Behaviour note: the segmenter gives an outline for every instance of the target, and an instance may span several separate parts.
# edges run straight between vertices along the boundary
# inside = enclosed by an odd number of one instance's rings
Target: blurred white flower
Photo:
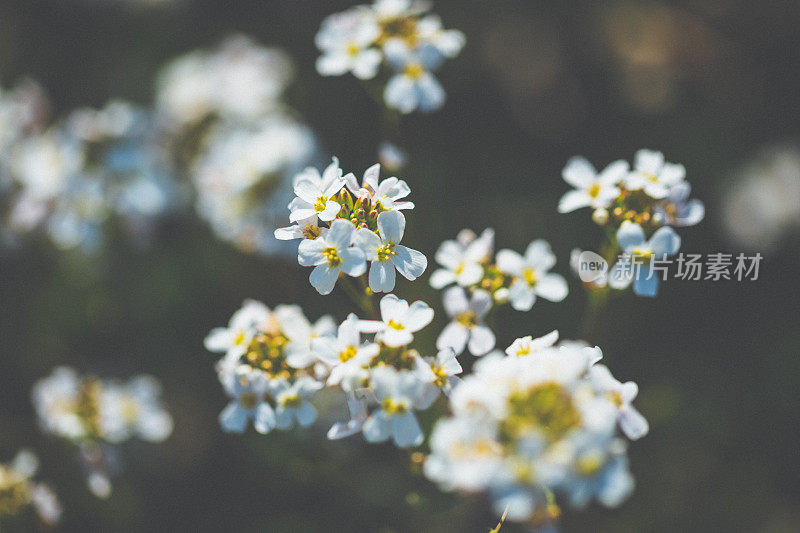
[[[635,155],[634,168],[625,179],[625,186],[631,190],[643,190],[646,194],[655,199],[661,199],[667,197],[671,188],[684,180],[686,172],[683,165],[665,162],[664,153],[645,149],[641,149]]]
[[[557,303],[567,297],[568,289],[566,282],[560,275],[549,273],[556,261],[549,244],[545,240],[538,239],[530,243],[523,256],[514,251],[506,249],[497,252],[497,266],[500,271],[515,278],[509,289],[509,297],[512,307],[517,310],[524,311],[530,310],[538,296]]]
[[[472,292],[469,299],[464,288],[456,286],[444,291],[443,300],[446,313],[452,320],[442,331],[437,339],[436,345],[438,350],[451,349],[458,355],[462,353],[467,346],[472,355],[479,356],[484,355],[494,348],[496,339],[494,333],[484,323],[484,319],[492,306],[492,296],[487,292],[479,289]]]

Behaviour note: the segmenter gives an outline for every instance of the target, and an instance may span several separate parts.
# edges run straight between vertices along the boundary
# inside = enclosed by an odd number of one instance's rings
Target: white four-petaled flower
[[[360,321],[360,331],[378,333],[375,340],[379,340],[389,347],[399,347],[407,345],[413,340],[413,333],[423,328],[433,320],[434,312],[429,305],[421,301],[416,301],[409,305],[406,300],[401,300],[392,293],[383,297],[380,302],[381,321],[372,321],[364,320]]]
[[[315,266],[309,278],[312,285],[321,294],[325,295],[330,293],[333,289],[340,272],[344,272],[351,276],[358,277],[366,271],[366,265],[363,251],[359,248],[353,246],[356,234],[356,228],[349,220],[339,219],[333,221],[329,230],[325,235],[312,240],[307,239],[301,242],[298,252],[298,259],[301,266]]]
[[[297,197],[289,204],[290,214],[290,221],[294,222],[305,221],[316,215],[320,220],[328,222],[334,219],[342,207],[332,197],[344,187],[345,180],[339,167],[338,161],[335,157],[332,163],[324,170],[321,177],[315,168],[308,168],[295,178],[294,191]]]
[[[512,307],[517,310],[524,311],[530,310],[538,296],[554,302],[558,302],[564,299],[568,293],[568,289],[565,279],[557,274],[548,273],[556,261],[549,245],[546,241],[539,239],[531,242],[527,248],[524,256],[508,249],[500,250],[497,254],[497,266],[500,271],[515,278],[509,289],[509,297]]]
[[[408,280],[413,281],[422,274],[427,266],[427,259],[422,253],[399,244],[403,236],[405,227],[405,217],[398,211],[384,211],[377,216],[377,223],[379,235],[366,228],[358,229],[356,236],[356,244],[363,252],[367,261],[371,262],[369,274],[369,285],[371,290],[375,292],[388,292],[394,289],[395,283],[395,269]]]
[[[480,282],[484,273],[483,264],[490,260],[494,242],[494,229],[488,228],[483,231],[479,237],[469,230],[462,230],[455,240],[444,241],[439,247],[435,255],[435,261],[443,267],[434,271],[430,279],[430,285],[438,290],[454,282],[465,288]]]
[[[671,188],[684,180],[686,172],[684,165],[665,162],[664,153],[645,149],[641,149],[635,155],[634,169],[628,175],[625,180],[626,187],[632,190],[642,190],[652,198],[659,199],[667,197]]]
[[[423,391],[423,384],[412,371],[399,371],[391,367],[385,366],[374,369],[371,376],[371,385],[379,404],[379,408],[372,412],[368,419],[364,422],[362,430],[366,440],[370,442],[383,442],[391,437],[398,447],[418,446],[424,440],[424,435],[413,411],[414,406]]]
[[[582,157],[574,157],[569,160],[562,173],[563,179],[576,189],[563,194],[557,210],[561,213],[567,213],[583,207],[590,207],[594,209],[605,208],[620,194],[620,190],[617,186],[628,174],[629,165],[626,161],[620,160],[611,163],[603,171],[599,173],[589,161]]]
[[[485,354],[495,347],[495,334],[482,322],[492,305],[492,296],[487,292],[479,289],[474,291],[468,300],[466,292],[462,287],[455,286],[446,290],[443,296],[443,300],[446,313],[452,320],[443,330],[436,341],[437,349],[442,350],[450,347],[458,356],[467,346],[473,355],[480,356]]]

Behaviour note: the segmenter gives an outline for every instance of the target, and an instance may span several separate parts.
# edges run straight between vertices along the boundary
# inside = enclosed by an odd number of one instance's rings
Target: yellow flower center
[[[383,262],[387,261],[393,256],[397,255],[395,248],[395,244],[391,243],[388,243],[378,248],[376,252],[377,254],[378,261]]]
[[[504,423],[504,432],[511,437],[519,437],[531,430],[538,430],[550,441],[558,440],[581,423],[580,413],[574,404],[571,397],[560,384],[553,382],[548,382],[536,386],[529,390],[513,393],[509,398],[509,415]]]
[[[313,207],[316,212],[322,212],[326,209],[327,203],[327,198],[321,196],[317,198],[315,202]]]
[[[578,458],[576,465],[577,472],[585,476],[591,476],[597,473],[603,467],[603,457],[597,452],[585,454]]]
[[[532,285],[536,284],[537,280],[536,271],[532,268],[525,268],[522,272],[522,276],[528,285]]]
[[[351,43],[348,44],[347,49],[347,54],[352,57],[358,55],[361,49],[357,44],[351,42]]]
[[[319,226],[309,225],[304,228],[301,231],[305,239],[313,240],[320,236],[321,232]]]
[[[400,323],[395,321],[394,319],[390,319],[387,324],[387,326],[391,328],[399,331],[405,329],[404,325]]]
[[[418,44],[419,37],[417,30],[417,19],[413,17],[392,17],[379,21],[380,25],[381,33],[375,44],[381,45],[392,38],[402,38],[409,46],[414,47]]]
[[[436,366],[432,366],[431,368],[436,378],[433,382],[437,387],[444,387],[448,382],[448,377],[445,371],[442,367]]]
[[[653,183],[657,183],[659,178],[655,175],[650,173],[644,172],[642,172],[642,175],[648,180]]]
[[[405,66],[404,70],[404,74],[409,78],[413,80],[417,79],[423,75],[425,71],[424,67],[420,63],[412,62]]]
[[[250,410],[255,409],[258,404],[260,399],[259,396],[251,392],[240,394],[239,398],[239,402],[243,409]]]
[[[407,406],[403,403],[397,402],[390,398],[385,398],[381,404],[382,409],[389,415],[394,415],[405,414],[408,410]]]
[[[342,262],[337,250],[336,247],[331,246],[323,249],[322,252],[326,260],[329,267],[332,268],[338,267]]]
[[[346,362],[352,359],[357,353],[357,348],[354,346],[348,346],[339,353],[339,360],[342,362]]]
[[[616,392],[610,392],[606,394],[608,398],[617,408],[621,408],[623,404],[623,401],[621,396],[620,393]]]
[[[601,188],[599,184],[595,183],[590,186],[587,192],[588,194],[591,198],[597,198],[599,195]]]
[[[471,328],[477,325],[477,316],[475,312],[471,311],[465,311],[467,312],[460,313],[455,316],[455,321],[465,327]]]
[[[646,262],[650,260],[653,255],[653,251],[649,249],[645,248],[640,248],[638,247],[633,250],[632,254],[636,257]]]
[[[244,330],[240,330],[234,339],[234,343],[235,345],[239,345],[243,343],[245,339],[245,335],[246,335]]]
[[[523,345],[517,352],[516,355],[519,357],[525,356],[530,354],[531,353],[531,349],[529,344],[525,344],[527,345]]]
[[[302,402],[302,398],[298,395],[289,395],[282,397],[281,402],[284,407],[295,408],[299,407]]]

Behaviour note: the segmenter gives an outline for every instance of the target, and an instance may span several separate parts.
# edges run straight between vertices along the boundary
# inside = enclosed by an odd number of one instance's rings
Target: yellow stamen
[[[339,361],[344,362],[351,360],[357,353],[357,348],[354,346],[348,346],[339,353]]]
[[[522,274],[522,276],[528,285],[533,285],[537,283],[537,278],[535,270],[531,268],[524,268]]]
[[[331,269],[339,266],[342,262],[336,247],[332,247],[327,247],[322,250],[323,255],[324,255],[328,265]]]
[[[321,232],[319,226],[309,225],[304,228],[301,231],[305,239],[313,240],[320,236]]]
[[[390,415],[394,415],[405,414],[408,410],[407,406],[402,403],[396,402],[391,398],[385,398],[382,403],[381,406],[386,413]]]
[[[405,76],[413,80],[415,80],[419,78],[425,73],[425,69],[420,63],[412,62],[405,66],[404,71]]]
[[[395,321],[394,319],[390,319],[387,324],[387,326],[391,328],[399,331],[405,329],[404,325]]]
[[[472,311],[465,311],[467,312],[460,313],[455,316],[455,321],[465,327],[471,328],[477,325],[477,315]]]
[[[393,256],[397,255],[397,252],[395,250],[395,245],[392,243],[387,243],[376,250],[378,261],[383,262],[387,261]]]

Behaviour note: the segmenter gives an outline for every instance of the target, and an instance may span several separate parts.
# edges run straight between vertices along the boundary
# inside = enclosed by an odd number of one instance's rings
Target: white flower
[[[332,15],[324,20],[319,31],[316,36],[315,43],[323,54],[316,62],[316,69],[321,76],[337,76],[352,72],[357,78],[366,80],[374,77],[382,60],[382,55],[379,50],[370,47],[378,38],[380,31],[376,21],[363,10],[350,10]]]
[[[446,93],[432,72],[436,70],[441,63],[442,56],[433,46],[422,44],[415,48],[411,48],[405,43],[399,39],[392,39],[384,45],[384,50],[389,61],[393,66],[396,72],[389,80],[384,91],[384,100],[389,107],[396,108],[401,112],[407,114],[417,110],[424,112],[435,111],[443,106],[446,98]]]
[[[524,311],[531,309],[537,296],[556,302],[563,300],[569,291],[566,282],[560,275],[548,273],[555,263],[555,257],[552,252],[550,246],[546,241],[539,239],[530,243],[526,250],[524,257],[514,251],[506,249],[497,252],[497,265],[499,270],[515,278],[509,290],[509,297],[512,307],[517,310]]]
[[[426,383],[430,383],[448,395],[454,386],[458,384],[460,380],[456,375],[462,373],[462,368],[456,357],[456,353],[450,348],[439,350],[435,358],[417,356],[415,359],[415,365],[414,370],[420,380]]]
[[[344,272],[350,276],[357,277],[363,274],[367,270],[363,251],[359,248],[350,246],[354,243],[356,232],[355,227],[349,220],[338,219],[331,223],[330,229],[325,235],[312,240],[305,240],[301,242],[298,252],[298,259],[301,266],[315,266],[309,278],[312,285],[321,294],[325,295],[330,293],[333,289],[340,272]]]
[[[617,262],[609,274],[609,285],[615,289],[626,289],[633,281],[633,291],[637,296],[655,297],[658,290],[660,277],[653,267],[653,259],[662,259],[674,255],[680,248],[681,240],[671,227],[665,226],[655,231],[649,240],[645,237],[644,232],[640,225],[625,220],[617,231],[617,240],[624,253],[623,259]]]
[[[691,226],[701,222],[705,215],[705,207],[701,200],[688,198],[691,191],[691,187],[688,182],[683,181],[671,187],[668,195],[663,202],[656,205],[656,214],[660,215],[662,220],[666,225],[673,226]]]
[[[423,383],[410,371],[399,371],[391,367],[385,366],[373,370],[371,376],[371,385],[380,406],[364,423],[362,429],[365,439],[370,442],[383,442],[391,437],[398,447],[418,446],[423,442],[424,435],[413,411],[414,405],[422,391]]]
[[[447,240],[440,245],[435,255],[435,261],[443,267],[434,271],[430,279],[430,285],[436,289],[440,289],[454,282],[463,287],[474,285],[481,281],[484,271],[483,264],[488,262],[491,258],[494,242],[494,229],[488,228],[481,233],[480,237],[476,237],[471,231],[467,230],[460,232],[456,240]]]
[[[457,354],[461,354],[467,346],[474,356],[484,355],[495,347],[495,335],[482,321],[492,306],[492,297],[488,292],[481,290],[474,290],[468,301],[466,291],[461,287],[456,286],[446,290],[443,296],[443,300],[446,313],[452,320],[443,330],[439,336],[436,345],[439,350],[450,348]]]
[[[375,292],[388,292],[394,289],[395,283],[395,268],[405,278],[412,281],[421,275],[427,266],[427,260],[423,253],[399,244],[403,236],[405,227],[405,217],[398,211],[384,211],[377,216],[377,223],[379,235],[367,228],[360,228],[356,234],[356,244],[363,252],[367,261],[371,262],[369,274],[369,288]]]
[[[422,329],[432,321],[435,312],[423,301],[416,301],[409,305],[407,301],[400,299],[392,294],[383,297],[380,302],[381,321],[360,321],[360,327],[362,332],[376,332],[380,334],[375,338],[390,347],[399,347],[407,345],[413,340],[413,333]]]
[[[151,376],[141,375],[133,378],[125,385],[108,382],[104,384],[100,398],[100,425],[105,439],[111,442],[122,442],[135,435],[144,440],[152,442],[164,441],[171,434],[173,427],[172,418],[164,409],[160,402],[161,384]]]
[[[290,221],[295,222],[308,219],[315,215],[321,220],[327,222],[332,221],[336,216],[341,208],[340,204],[333,200],[332,196],[339,192],[344,185],[344,179],[338,165],[338,161],[335,157],[333,162],[326,168],[320,178],[308,169],[297,177],[294,187],[294,191],[297,196],[289,205],[290,212]]]
[[[66,367],[57,367],[50,376],[37,381],[33,388],[33,401],[42,429],[52,434],[70,439],[77,439],[87,435],[87,429],[80,416],[75,410],[81,385],[79,376],[73,369]]]
[[[321,388],[322,384],[308,376],[302,376],[291,384],[286,380],[282,378],[270,380],[269,389],[275,401],[275,426],[280,429],[290,429],[296,420],[301,427],[307,427],[315,421],[317,416],[317,410],[308,400],[315,392]]]
[[[225,352],[227,358],[237,358],[244,354],[254,335],[267,327],[271,316],[268,308],[260,302],[252,300],[246,300],[241,309],[237,310],[231,317],[228,327],[216,327],[206,337],[204,341],[205,348],[212,352]]]
[[[620,427],[628,438],[636,440],[646,435],[649,430],[649,425],[646,420],[631,404],[638,394],[638,386],[632,381],[622,383],[615,379],[607,367],[603,365],[594,365],[589,370],[589,377],[598,391],[607,395],[612,402],[619,410],[620,416],[619,421]]]
[[[417,30],[421,40],[434,46],[439,53],[446,57],[451,58],[455,57],[459,54],[466,42],[466,37],[461,31],[452,29],[447,31],[443,29],[441,20],[438,15],[430,14],[422,18],[417,25]]]
[[[558,209],[559,213],[567,213],[583,207],[590,207],[594,209],[605,208],[609,206],[613,200],[619,196],[621,190],[616,186],[627,176],[629,167],[626,161],[618,160],[608,165],[602,172],[598,173],[589,161],[582,157],[572,157],[564,168],[562,173],[563,179],[576,189],[564,194],[559,203]]]
[[[505,351],[506,355],[521,357],[533,354],[545,348],[549,348],[557,342],[559,335],[558,331],[555,330],[545,335],[535,339],[531,336],[526,336],[521,338],[517,338]]]
[[[361,187],[352,173],[344,177],[348,189],[357,197],[368,197],[371,201],[372,205],[376,210],[379,206],[385,210],[401,210],[414,208],[413,202],[400,201],[411,193],[410,189],[406,182],[395,177],[389,177],[382,181],[379,180],[380,170],[380,164],[375,164],[367,169],[364,173]]]
[[[332,335],[321,336],[313,339],[311,344],[313,352],[322,362],[331,367],[330,374],[327,381],[328,385],[341,385],[344,390],[351,391],[357,388],[359,381],[369,375],[364,369],[380,351],[376,343],[368,343],[362,344],[360,338],[360,323],[356,315],[352,314],[338,327],[336,338]]]
[[[324,336],[336,334],[336,323],[330,315],[325,315],[321,317],[313,324],[308,321],[299,306],[293,305],[282,305],[276,307],[274,313],[280,324],[281,330],[289,340],[285,347],[286,363],[292,368],[307,368],[317,361],[311,345],[314,339]]]
[[[643,149],[636,152],[634,170],[629,173],[625,181],[626,187],[632,190],[643,189],[646,194],[655,199],[661,199],[667,197],[671,187],[683,181],[686,173],[683,165],[665,162],[663,153],[650,150]]]
[[[296,221],[296,223],[286,227],[276,229],[274,233],[275,239],[282,240],[307,239],[311,240],[315,239],[323,233],[327,228],[319,228],[318,216],[315,214],[308,218]]]
[[[275,427],[276,423],[275,412],[266,400],[266,396],[268,389],[268,378],[262,371],[240,368],[232,381],[232,387],[229,391],[232,400],[219,415],[219,421],[224,431],[238,433],[243,433],[249,421],[253,419],[255,429],[260,433],[265,434]]]

